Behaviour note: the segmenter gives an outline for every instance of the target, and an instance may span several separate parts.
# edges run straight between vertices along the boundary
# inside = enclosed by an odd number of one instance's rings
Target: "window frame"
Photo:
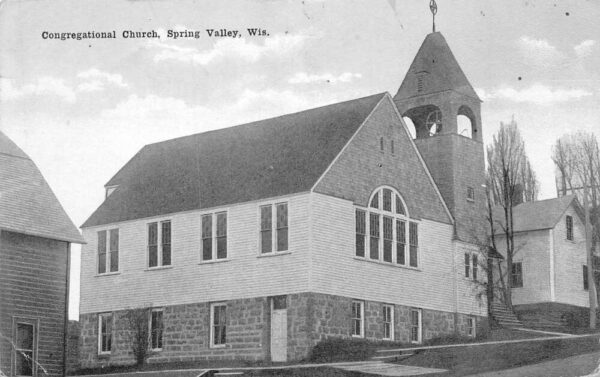
[[[466,320],[466,330],[467,336],[475,338],[476,336],[476,318],[472,316],[468,316]]]
[[[410,218],[403,198],[395,189],[389,186],[379,186],[370,196],[367,207],[355,206],[354,224],[355,228],[354,257],[357,259],[412,269],[420,270],[421,264],[420,249],[418,243],[418,230],[420,222]],[[358,225],[359,217],[358,213],[364,214],[364,233],[358,233]],[[391,238],[386,238],[386,224],[391,218]],[[412,227],[416,227],[416,244],[411,244],[411,231]],[[411,250],[416,251],[416,265],[411,265]],[[391,262],[386,250],[386,242],[391,242]],[[370,233],[376,220],[377,235]],[[359,252],[359,236],[363,245],[362,256]],[[387,192],[391,192],[391,201],[386,200]],[[376,241],[377,252],[372,248]],[[403,234],[399,234],[400,228],[403,227]],[[398,258],[401,254],[403,258],[401,262]],[[385,207],[392,207],[387,211]]]
[[[382,321],[383,319],[383,334],[382,339],[389,341],[394,341],[395,335],[395,330],[394,332],[395,324],[395,306],[392,304],[383,304],[382,308],[383,316]],[[386,337],[386,326],[389,326],[389,335],[390,336]],[[386,311],[389,310],[389,318],[386,318]]]
[[[566,215],[565,218],[566,236],[566,240],[570,241],[574,241],[574,230],[573,217],[570,215]]]
[[[467,185],[466,200],[470,202],[474,202],[475,200],[475,192],[474,187],[468,186]]]
[[[149,323],[149,338],[150,344],[149,344],[151,351],[156,352],[162,351],[164,346],[164,308],[154,308],[150,310]],[[159,331],[159,337],[157,340],[157,345],[159,344],[162,346],[157,348],[153,347],[154,343],[154,334],[155,332],[152,325],[153,323],[153,317],[154,313],[161,313],[160,318],[160,326],[157,332]]]
[[[115,274],[120,273],[120,228],[109,228],[96,231],[96,275],[99,276]],[[100,235],[102,232],[104,235],[104,272],[100,272],[100,249],[99,251],[100,243]],[[111,250],[112,245],[111,241],[115,230],[117,235],[117,239],[116,250]],[[113,271],[112,268],[112,263],[113,251],[116,251],[117,258],[116,262],[117,266],[117,269]]]
[[[285,254],[291,252],[290,235],[291,222],[289,212],[290,206],[288,200],[279,200],[259,204],[258,209],[258,256],[260,257]],[[278,206],[285,206],[286,210],[286,226],[284,227],[278,228],[277,219]],[[262,228],[262,208],[270,208],[270,229],[268,230]],[[263,251],[262,237],[262,233],[267,231],[271,232],[270,242],[271,244],[270,251]],[[286,248],[278,251],[278,238],[280,229],[285,229],[286,235]]]
[[[410,317],[409,321],[410,325],[410,342],[414,344],[421,344],[422,342],[422,331],[423,327],[422,320],[422,309],[416,308],[411,308],[409,312],[410,313]],[[413,338],[413,328],[414,330],[415,326],[413,323],[413,313],[417,313],[417,318],[418,322],[417,329],[417,338],[415,341]]]
[[[220,210],[211,212],[203,213],[200,216],[200,249],[199,256],[201,264],[206,263],[212,263],[222,261],[230,260],[229,249],[229,210]],[[211,240],[211,259],[204,259],[204,242],[205,238],[203,232],[203,222],[205,217],[210,217],[211,221],[211,236],[209,237]],[[225,236],[218,236],[218,217],[225,214]],[[219,258],[218,253],[219,238],[225,237],[225,257]]]
[[[172,219],[163,219],[161,220],[155,220],[146,223],[146,269],[151,270],[169,268],[173,267],[173,224]],[[156,234],[157,262],[156,266],[150,266],[150,246],[154,246],[149,244],[150,238],[150,226],[156,224]],[[163,230],[163,224],[169,223],[169,258],[170,264],[164,264],[164,245],[166,245],[163,241],[164,237]]]
[[[365,336],[364,315],[365,309],[364,311],[365,302],[361,300],[352,300],[351,307],[351,336],[354,338],[364,338]],[[354,316],[355,310],[355,305],[359,305],[359,310],[360,318]],[[360,334],[355,334],[357,320],[359,323]]]
[[[590,290],[589,289],[588,269],[588,266],[584,264],[583,266],[582,264],[583,280],[583,289],[586,291]]]
[[[209,340],[209,348],[224,348],[228,346],[227,339],[227,318],[228,320],[227,311],[227,302],[216,302],[210,304],[210,321],[209,326],[210,324],[209,335],[210,339]],[[224,306],[225,310],[225,323],[223,324],[220,323],[219,326],[225,329],[225,343],[215,343],[215,329],[216,325],[214,324],[215,312],[215,308]]]
[[[524,284],[523,277],[523,268],[522,261],[517,261],[519,262],[513,262],[512,264],[511,277],[510,275],[511,281],[511,288],[523,288]],[[518,270],[519,270],[517,274],[514,270],[518,266],[519,266]],[[515,275],[519,279],[515,280]],[[515,281],[518,283],[520,284],[515,284]]]
[[[113,339],[114,321],[114,317],[112,312],[107,312],[103,313],[98,313],[98,344],[97,342],[98,349],[98,355],[101,356],[110,355],[112,351]],[[109,338],[110,342],[110,346],[109,346],[107,351],[103,350],[104,339],[103,332],[103,318],[107,318],[106,324],[110,322],[110,333],[107,331],[106,333]]]
[[[39,318],[28,317],[24,316],[12,316],[12,339],[10,339],[14,345],[11,350],[10,364],[16,376],[29,376],[27,377],[37,376],[38,368],[39,335],[40,322]],[[19,351],[31,352],[32,356],[31,375],[16,374],[17,358],[17,352],[21,352]],[[32,330],[32,349],[28,350],[18,347],[18,329],[19,325],[31,326]]]

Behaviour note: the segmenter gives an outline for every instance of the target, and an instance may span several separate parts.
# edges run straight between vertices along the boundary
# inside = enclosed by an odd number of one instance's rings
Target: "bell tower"
[[[460,67],[442,34],[435,31],[427,35],[412,63],[394,99],[397,107],[404,118],[409,118],[415,126],[416,136],[414,141],[455,220],[455,238],[467,242],[485,242],[486,231],[485,215],[486,207],[483,145],[482,140],[481,101]]]

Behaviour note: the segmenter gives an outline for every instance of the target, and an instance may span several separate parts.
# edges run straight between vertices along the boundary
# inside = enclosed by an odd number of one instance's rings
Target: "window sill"
[[[391,262],[385,262],[364,257],[360,257],[354,256],[353,259],[357,260],[371,263],[384,266],[388,266],[398,268],[406,269],[416,271],[422,271],[422,269],[418,267],[413,267],[405,265],[395,264]]]
[[[364,337],[361,335],[352,335],[352,339],[353,338],[363,339]]]
[[[109,272],[105,273],[97,274],[94,276],[97,277],[112,276],[121,274],[121,271],[115,271],[113,272]]]
[[[213,264],[218,263],[231,261],[231,259],[229,258],[223,258],[221,259],[201,260],[198,264],[202,265],[205,264]]]
[[[151,352],[161,352],[164,350],[161,348],[157,348],[155,349],[151,349]]]
[[[471,203],[475,203],[475,201],[476,200],[472,199],[467,198],[466,201]]]
[[[274,257],[282,255],[288,255],[292,253],[293,252],[288,250],[286,251],[274,252],[266,253],[262,253],[257,256],[259,258],[263,258]]]
[[[171,269],[174,267],[170,265],[167,266],[162,266],[152,267],[148,267],[143,271],[148,271],[165,270]]]
[[[103,353],[98,353],[98,358],[101,359],[106,359],[110,358],[111,354],[111,352],[101,352]]]
[[[222,344],[218,345],[210,345],[209,348],[212,349],[223,349],[228,348],[231,346],[228,344]]]

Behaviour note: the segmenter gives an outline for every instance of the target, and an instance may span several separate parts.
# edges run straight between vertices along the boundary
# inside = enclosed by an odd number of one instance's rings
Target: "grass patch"
[[[451,371],[444,376],[459,376],[497,370],[512,368],[554,359],[592,352],[600,350],[600,345],[596,336],[586,338],[564,339],[555,339],[544,341],[538,341],[504,344],[496,344],[467,347],[458,347],[417,351],[415,355],[402,359],[398,364],[446,369]]]

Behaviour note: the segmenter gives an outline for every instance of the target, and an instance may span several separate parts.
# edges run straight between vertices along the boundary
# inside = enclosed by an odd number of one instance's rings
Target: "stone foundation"
[[[201,303],[163,307],[163,349],[151,354],[147,363],[157,363],[179,361],[200,361],[230,359],[255,361],[260,360],[270,360],[271,316],[269,297],[227,301],[227,346],[220,348],[210,348],[210,303]],[[305,359],[311,350],[319,341],[334,337],[351,338],[351,319],[352,298],[313,293],[300,293],[287,295],[287,356],[289,361]],[[131,337],[125,311],[112,312],[114,317],[112,348],[110,355],[98,355],[98,314],[81,314],[80,319],[81,334],[79,344],[80,368],[90,368],[111,365],[135,364]],[[467,335],[467,315],[422,309],[422,340],[453,334]],[[383,302],[364,301],[364,334],[367,339],[380,341],[383,337]],[[409,343],[411,330],[410,317],[411,306],[394,305],[394,341]],[[478,332],[485,326],[486,318],[477,317]]]

